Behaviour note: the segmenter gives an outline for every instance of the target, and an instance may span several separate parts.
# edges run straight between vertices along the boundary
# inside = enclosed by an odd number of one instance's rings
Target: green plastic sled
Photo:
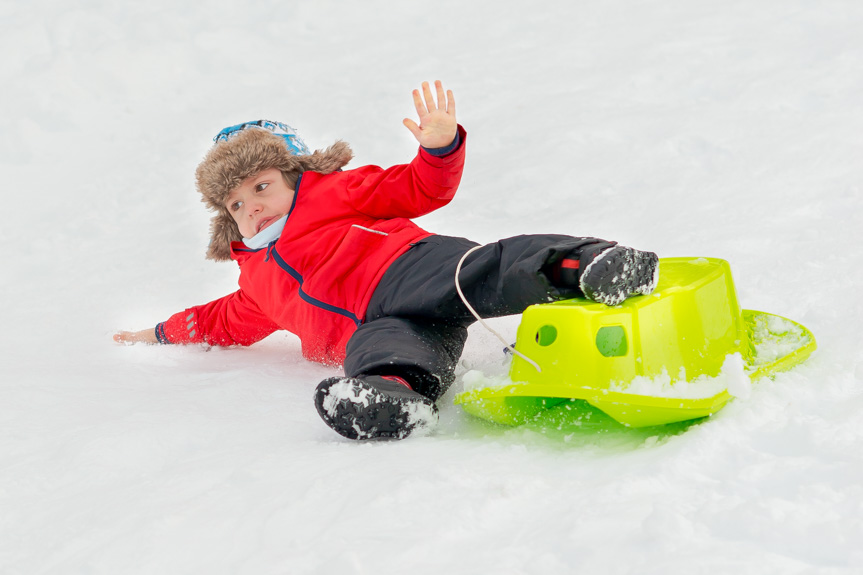
[[[719,377],[727,358],[738,353],[750,381],[784,370],[803,362],[816,347],[815,337],[804,326],[782,317],[758,311],[740,310],[728,262],[712,258],[661,258],[660,279],[654,294],[630,298],[618,306],[609,307],[580,298],[532,306],[525,310],[517,333],[516,350],[532,361],[514,355],[506,385],[467,390],[454,398],[468,413],[500,424],[519,425],[535,419],[542,411],[569,399],[584,400],[626,426],[642,428],[706,417],[721,409],[732,397]]]

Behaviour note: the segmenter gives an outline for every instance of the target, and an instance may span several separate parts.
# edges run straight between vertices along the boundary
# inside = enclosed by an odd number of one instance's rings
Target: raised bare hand
[[[419,119],[419,125],[414,121],[408,118],[403,119],[403,123],[413,134],[422,146],[430,149],[445,147],[451,144],[455,138],[457,131],[454,96],[451,90],[447,90],[445,95],[441,81],[435,81],[435,86],[437,101],[433,95],[428,82],[422,82],[422,96],[419,90],[412,91],[414,102]]]

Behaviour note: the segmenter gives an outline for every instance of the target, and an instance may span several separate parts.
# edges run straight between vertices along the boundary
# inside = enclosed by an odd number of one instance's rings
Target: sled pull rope
[[[459,281],[459,276],[463,263],[470,254],[484,246],[480,245],[472,248],[465,253],[458,262],[455,274],[455,285],[457,292],[465,306],[482,325],[482,326],[498,338],[504,345],[507,349],[511,350],[513,354],[517,355],[530,364],[541,374],[542,371],[538,363],[529,358],[515,348],[514,344],[509,343],[496,331],[485,322],[468,302],[463,293]]]

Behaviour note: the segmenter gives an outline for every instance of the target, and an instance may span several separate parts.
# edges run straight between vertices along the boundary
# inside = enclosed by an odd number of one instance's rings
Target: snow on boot
[[[610,306],[617,305],[632,295],[649,294],[654,290],[658,282],[659,262],[656,253],[636,250],[632,248],[618,245],[605,249],[584,266],[579,278],[579,287],[587,298]]]
[[[315,403],[318,413],[327,425],[344,437],[357,440],[380,439],[402,439],[418,430],[427,430],[438,422],[438,410],[432,401],[416,392],[401,378],[385,376],[363,376],[358,378],[344,377],[327,378],[318,385],[315,394]]]

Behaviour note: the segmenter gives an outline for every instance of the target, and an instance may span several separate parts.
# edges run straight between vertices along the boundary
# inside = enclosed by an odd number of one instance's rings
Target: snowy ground
[[[553,573],[860,573],[863,568],[863,337],[861,222],[863,218],[863,3],[850,1],[622,0],[615,2],[282,2],[210,3],[7,0],[0,4],[0,150],[5,218],[0,238],[9,249],[0,276],[0,573],[6,574]],[[143,329],[192,304],[202,303],[235,289],[236,267],[204,261],[209,216],[193,192],[193,172],[215,132],[227,124],[263,117],[291,122],[314,148],[345,138],[358,154],[353,165],[399,163],[411,159],[416,145],[400,121],[412,112],[410,89],[438,77],[454,90],[470,140],[465,178],[455,202],[419,222],[433,231],[487,241],[516,233],[553,232],[601,236],[675,256],[713,256],[730,260],[743,306],[791,317],[814,331],[820,348],[803,367],[764,382],[704,423],[677,430],[564,433],[542,428],[502,429],[471,419],[446,397],[437,434],[398,443],[356,444],[342,440],[321,423],[310,401],[315,383],[337,371],[301,360],[296,338],[279,333],[248,349],[118,346],[110,340],[114,329]],[[500,344],[481,330],[472,330],[463,368],[498,369]],[[513,338],[518,318],[503,318],[494,325]]]

